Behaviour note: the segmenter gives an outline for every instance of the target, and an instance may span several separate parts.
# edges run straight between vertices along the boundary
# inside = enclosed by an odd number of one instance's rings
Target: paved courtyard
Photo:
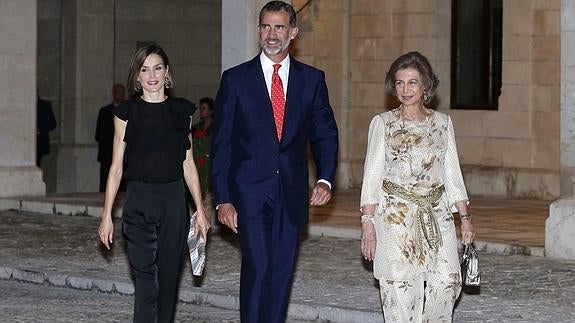
[[[36,214],[13,211],[1,211],[0,217],[0,278],[6,280],[31,282],[51,288],[65,294],[85,290],[91,293],[109,293],[111,297],[121,297],[129,305],[133,291],[118,221],[116,228],[116,240],[113,252],[107,252],[99,247],[96,233],[99,219],[91,217]],[[504,255],[481,252],[482,286],[479,290],[470,290],[464,293],[455,311],[455,322],[575,322],[575,262],[554,260],[541,257],[518,255]],[[378,291],[368,263],[364,263],[359,253],[359,241],[354,239],[311,236],[303,236],[291,301],[290,319],[306,321],[361,322],[382,322]],[[181,285],[180,300],[210,309],[222,309],[213,313],[213,322],[222,322],[222,317],[237,314],[239,281],[239,253],[237,237],[231,234],[219,233],[210,236],[206,271],[202,280],[194,279],[186,265]],[[61,322],[76,322],[73,313],[82,311],[82,305],[71,296],[67,302],[65,297],[61,302],[56,302],[52,307],[61,309]],[[101,322],[121,321],[124,312],[120,311],[117,316],[102,316]],[[194,322],[183,308],[179,314],[182,322]],[[0,309],[10,305],[9,297],[1,296]],[[40,315],[36,322],[44,322]]]

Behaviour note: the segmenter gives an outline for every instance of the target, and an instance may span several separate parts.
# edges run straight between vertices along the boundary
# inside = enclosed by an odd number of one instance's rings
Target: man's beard
[[[282,52],[288,48],[290,43],[289,40],[287,43],[283,44],[281,42],[277,44],[271,45],[267,44],[267,40],[261,42],[261,46],[264,52],[268,55],[272,56],[280,54]]]

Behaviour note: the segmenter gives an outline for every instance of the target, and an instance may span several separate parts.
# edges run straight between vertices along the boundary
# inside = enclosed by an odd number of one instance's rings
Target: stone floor
[[[527,247],[527,254],[542,255],[545,241],[545,221],[548,216],[551,201],[535,200],[512,200],[472,197],[470,206],[477,234],[476,241],[511,246],[520,246],[524,252]],[[336,237],[353,238],[358,238],[361,226],[358,219],[358,208],[360,191],[356,190],[340,190],[335,193],[333,199],[328,205],[319,207],[312,207],[310,211],[310,233]],[[54,194],[42,197],[0,198],[0,209],[19,209],[23,211],[46,213],[83,213],[94,216],[100,216],[103,202],[103,193],[76,193],[72,194]],[[115,216],[121,215],[122,195],[117,199]]]
[[[102,250],[96,233],[99,221],[96,217],[52,215],[0,210],[0,279],[28,282],[61,290],[62,301],[46,300],[41,303],[61,310],[58,322],[90,322],[100,316],[100,322],[118,322],[130,311],[122,311],[113,314],[101,309],[106,315],[98,316],[98,309],[83,310],[80,298],[69,296],[62,289],[79,290],[127,296],[126,305],[130,306],[133,289],[118,218],[116,222],[116,237],[113,250],[109,252]],[[479,256],[482,270],[482,287],[465,290],[455,310],[454,322],[575,322],[575,261],[565,261],[522,255],[504,255],[480,252]],[[290,318],[296,320],[351,323],[382,322],[377,282],[373,279],[370,264],[362,261],[358,240],[350,239],[303,235],[291,297]],[[237,235],[222,233],[210,235],[207,252],[208,258],[204,274],[201,279],[192,278],[187,262],[180,286],[180,301],[222,310],[223,308],[232,322],[237,322],[240,262]],[[0,300],[0,321],[47,322],[37,315],[48,315],[44,312],[27,313],[5,294]],[[186,322],[187,310],[182,309],[177,315],[183,319],[177,322]],[[214,313],[212,322],[221,322],[222,313]]]
[[[573,309],[575,297],[575,262],[525,256],[534,253],[542,256],[545,223],[549,201],[500,200],[472,198],[471,208],[477,231],[477,244],[487,246],[480,253],[482,273],[482,288],[465,292],[455,310],[454,322],[575,322]],[[38,198],[0,199],[0,279],[30,282],[48,286],[131,295],[133,290],[121,234],[117,231],[115,246],[112,252],[105,252],[99,245],[96,231],[103,197],[100,193],[64,194]],[[376,281],[372,277],[370,264],[362,261],[359,250],[358,191],[338,191],[330,205],[312,208],[308,235],[303,235],[290,306],[290,318],[296,320],[344,322],[382,322]],[[193,278],[187,267],[181,284],[180,297],[181,302],[223,309],[237,313],[239,282],[239,252],[237,236],[221,232],[210,236],[205,274],[201,279]],[[62,322],[74,322],[66,319],[65,310],[74,311],[76,304],[61,303],[64,313]],[[518,247],[500,249],[489,247],[498,245]],[[119,197],[118,210],[123,205]],[[65,216],[61,215],[91,215],[95,216]],[[507,252],[519,250],[530,252]],[[117,218],[117,230],[120,226]]]

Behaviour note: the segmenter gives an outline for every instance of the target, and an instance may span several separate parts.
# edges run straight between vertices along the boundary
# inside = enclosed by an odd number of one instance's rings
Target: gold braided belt
[[[437,187],[431,190],[427,195],[423,196],[413,193],[394,183],[387,180],[383,180],[382,189],[388,194],[397,196],[408,201],[412,202],[418,206],[415,214],[416,222],[418,229],[416,233],[416,242],[423,246],[423,243],[421,235],[422,233],[431,250],[437,252],[438,248],[443,245],[441,232],[436,218],[433,211],[433,207],[437,205],[437,203],[443,194],[445,190],[443,185]]]

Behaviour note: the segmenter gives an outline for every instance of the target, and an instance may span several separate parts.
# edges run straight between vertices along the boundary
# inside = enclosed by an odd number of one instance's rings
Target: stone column
[[[0,98],[0,171],[0,196],[37,195],[45,195],[45,190],[41,170],[35,166],[36,152],[36,79],[37,23],[37,0],[31,0],[15,1],[11,0],[0,0],[0,66],[0,87],[2,91]]]
[[[258,32],[257,28],[259,20],[259,13],[261,9],[269,0],[236,0],[234,1],[222,1],[222,71],[246,61],[254,57],[260,50],[258,42]],[[290,0],[285,2],[291,3]]]
[[[76,192],[97,191],[99,180],[99,165],[96,158],[97,150],[94,138],[94,134],[99,107],[111,100],[111,88],[114,82],[114,9],[114,0],[90,0],[84,1],[62,0],[62,86],[61,90],[62,102],[60,126],[61,130],[61,141],[58,157],[58,192]]]
[[[545,247],[546,256],[556,258],[575,259],[575,245],[572,240],[575,235],[575,199],[574,195],[575,169],[575,20],[571,17],[575,17],[575,2],[570,0],[561,0],[561,7],[561,124],[561,194],[561,198],[550,205],[550,217],[546,220]]]

